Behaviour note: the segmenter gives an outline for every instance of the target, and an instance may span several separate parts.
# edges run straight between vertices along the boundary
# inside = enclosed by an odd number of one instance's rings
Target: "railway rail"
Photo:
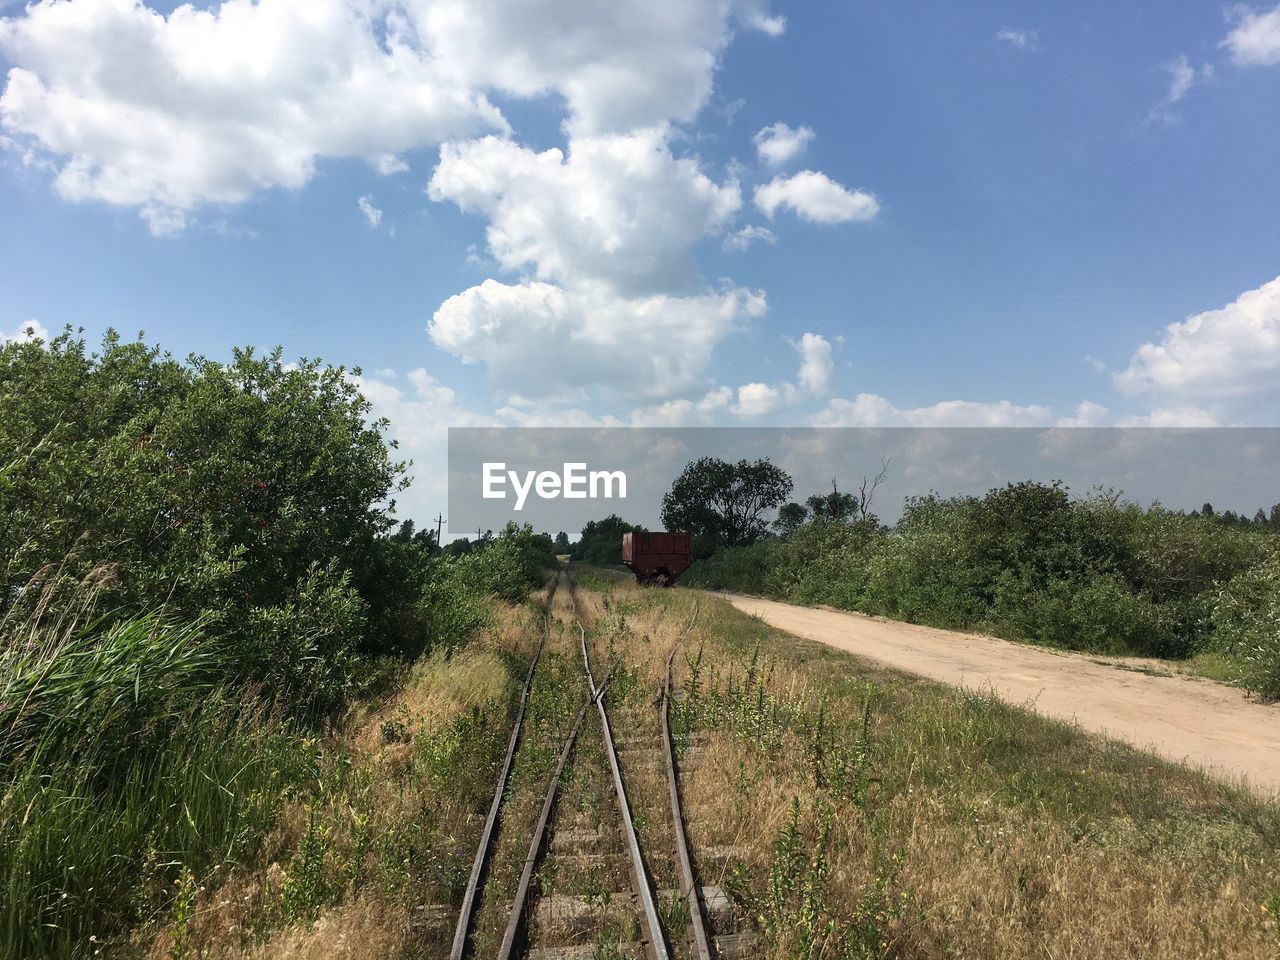
[[[493,845],[493,841],[524,721],[536,668],[548,635],[551,603],[559,583],[558,578],[549,583],[543,622],[543,628],[530,663],[523,686],[519,705],[505,756],[465,890],[450,951],[450,960],[463,960],[473,923],[477,897],[488,867]]]
[[[637,832],[608,706],[607,692],[613,673],[597,682],[586,630],[578,611],[576,586],[570,577],[568,584],[572,625],[576,630],[587,693],[556,755],[556,760],[511,900],[505,906],[508,913],[497,960],[510,960],[525,955],[542,960],[592,955],[592,947],[557,944],[534,916],[553,915],[555,903],[540,901],[538,871],[557,836],[557,806],[566,772],[572,765],[576,775],[596,778],[591,785],[598,801],[611,792],[613,813],[622,852],[585,856],[626,861],[631,890],[624,899],[635,906],[630,928],[639,934],[629,942],[614,944],[620,954],[649,956],[650,960],[670,960],[674,949],[689,943],[693,960],[712,960],[714,942],[708,938],[705,905],[695,878],[681,803],[679,771],[670,719],[673,650],[666,663],[666,676],[656,705],[660,708],[662,739],[674,848],[658,855],[674,855],[679,870],[677,896],[687,906],[688,930],[665,930],[646,855]],[[450,960],[463,960],[470,952],[470,938],[479,901],[485,896],[485,881],[497,834],[509,828],[502,824],[502,809],[539,658],[550,633],[551,601],[557,589],[554,581],[549,590],[543,631],[529,668],[507,751],[457,921]],[[598,756],[574,758],[590,708],[596,708],[603,766]],[[612,791],[600,780],[606,764]],[[575,912],[590,923],[589,908]],[[557,863],[574,858],[562,855]]]

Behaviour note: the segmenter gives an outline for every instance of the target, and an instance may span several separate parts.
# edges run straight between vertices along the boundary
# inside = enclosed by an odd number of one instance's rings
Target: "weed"
[[[328,886],[324,873],[326,853],[328,849],[327,832],[317,818],[316,809],[313,805],[308,807],[306,829],[302,837],[298,852],[285,876],[281,891],[281,906],[286,922],[314,922],[327,900]]]
[[[176,891],[172,911],[172,946],[170,950],[170,960],[186,960],[191,954],[190,925],[195,912],[196,898],[199,891],[194,874],[188,867],[183,866],[175,883]]]

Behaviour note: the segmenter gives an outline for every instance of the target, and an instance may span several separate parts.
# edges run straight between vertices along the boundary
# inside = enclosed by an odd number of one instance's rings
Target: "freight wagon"
[[[641,583],[658,583],[669,587],[692,563],[692,535],[687,533],[659,532],[635,532],[623,534],[622,551],[623,561]]]

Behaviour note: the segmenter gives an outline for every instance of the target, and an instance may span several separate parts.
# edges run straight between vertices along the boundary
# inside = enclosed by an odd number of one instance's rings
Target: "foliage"
[[[900,522],[891,530],[871,520],[836,521],[816,516],[781,538],[723,551],[697,563],[685,577],[689,584],[748,591],[804,603],[821,603],[945,627],[989,629],[1015,638],[1072,649],[1184,658],[1212,646],[1228,620],[1253,639],[1224,641],[1228,647],[1264,659],[1266,608],[1247,598],[1271,589],[1269,579],[1243,579],[1213,613],[1221,588],[1259,565],[1273,539],[1266,529],[1173,512],[1156,505],[1145,509],[1104,492],[1076,499],[1060,484],[1024,482],[992,490],[983,497],[944,498],[934,495],[907,499]],[[1263,682],[1255,669],[1254,688]]]
[[[383,656],[416,657],[442,635],[457,641],[478,622],[474,607],[486,595],[520,599],[554,560],[550,538],[514,529],[484,540],[473,558],[455,571],[440,557],[433,531],[417,534],[410,523],[395,526],[388,508],[407,482],[351,373],[310,360],[285,365],[279,350],[262,357],[250,349],[236,350],[228,364],[194,356],[182,363],[141,341],[126,343],[110,332],[96,353],[68,330],[47,344],[11,342],[0,348],[0,496],[0,615],[17,624],[37,611],[72,611],[90,591],[111,620],[163,609],[168,622],[196,624],[223,672],[302,713],[331,714],[360,687],[366,664]]]
[[[813,494],[806,499],[806,504],[809,512],[816,518],[823,518],[833,520],[845,520],[854,516],[858,507],[858,498],[851,494],[840,492],[833,482],[833,490],[829,493]]]
[[[53,755],[79,764],[139,748],[138,737],[167,728],[189,703],[202,700],[214,693],[222,672],[217,651],[201,641],[201,623],[174,625],[154,614],[107,624],[102,619],[79,628],[45,629],[38,623],[25,624],[0,651],[0,754],[10,766]]]
[[[110,333],[96,354],[68,331],[46,345],[8,343],[0,351],[0,640],[0,954],[7,956],[86,956],[122,946],[136,923],[168,912],[173,918],[172,955],[192,955],[200,894],[210,872],[256,856],[287,800],[317,775],[316,723],[338,718],[352,698],[391,673],[390,658],[414,658],[435,646],[457,649],[489,618],[495,597],[522,602],[554,560],[551,538],[514,524],[462,556],[445,556],[434,536],[392,521],[393,498],[406,482],[350,373],[309,360],[293,365],[243,349],[225,365],[194,356],[184,363]],[[324,866],[331,825],[313,816],[281,889],[262,887],[282,916],[307,919],[344,887]]]
[[[617,515],[610,515],[599,521],[590,521],[583,527],[579,540],[573,546],[571,556],[573,560],[599,566],[616,566],[622,563],[621,545],[623,533],[642,531],[643,527],[627,522]]]
[[[0,486],[0,556],[5,558],[0,604],[18,610],[64,605],[91,579],[111,608],[124,612],[165,608],[174,620],[201,620],[206,637],[224,648],[228,665],[304,705],[313,702],[310,691],[295,686],[312,668],[300,659],[281,664],[284,654],[304,659],[324,650],[377,654],[397,645],[398,638],[364,629],[370,609],[381,627],[393,622],[386,607],[399,599],[363,576],[391,522],[382,505],[403,486],[403,466],[391,460],[378,422],[369,423],[369,406],[346,371],[309,360],[286,366],[278,350],[266,356],[239,349],[227,365],[195,356],[182,364],[155,348],[108,334],[97,354],[67,331],[47,345],[11,343],[0,349],[0,463],[7,463]],[[335,655],[318,702],[337,702],[353,658]],[[272,651],[272,646],[297,628],[308,638],[286,651]]]
[[[541,582],[542,571],[557,564],[551,539],[546,534],[535,534],[530,525],[518,526],[511,522],[492,543],[484,549],[470,553],[456,560],[462,581],[479,594],[499,597],[510,602],[525,600],[530,589]]]
[[[809,509],[804,505],[794,502],[789,502],[779,507],[776,517],[772,525],[774,530],[782,536],[786,536],[797,531],[809,518]]]
[[[661,518],[667,530],[693,533],[695,540],[695,554],[705,556],[717,548],[749,545],[769,535],[765,515],[785,502],[793,487],[791,476],[765,459],[732,463],[712,457],[702,457],[686,466],[663,499]]]
[[[1239,574],[1228,583],[1219,596],[1212,615],[1219,647],[1231,655],[1232,659],[1242,667],[1241,682],[1251,689],[1268,698],[1280,698],[1280,547],[1275,547],[1263,562]]]
[[[0,786],[0,885],[7,893],[0,900],[0,954],[7,956],[89,956],[93,943],[110,943],[141,918],[165,907],[187,874],[205,875],[214,865],[251,856],[266,831],[275,823],[289,787],[306,779],[314,762],[314,743],[258,708],[216,690],[205,698],[171,709],[163,724],[138,726],[132,749],[122,749],[116,736],[85,736],[70,753],[51,741],[38,744],[18,762],[6,763]]]

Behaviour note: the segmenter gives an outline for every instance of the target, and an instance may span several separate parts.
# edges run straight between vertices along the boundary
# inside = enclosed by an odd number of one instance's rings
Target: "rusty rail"
[[[670,705],[673,661],[678,648],[673,648],[666,661],[666,673],[661,707],[664,748],[668,784],[677,853],[680,870],[681,893],[688,907],[694,943],[696,960],[711,960],[711,952],[706,930],[704,909],[693,871],[684,823],[675,759],[674,743],[670,727]],[[690,628],[697,615],[696,605],[690,621]]]
[[[599,694],[593,691],[591,697],[579,710],[575,722],[558,758],[538,821],[535,826],[513,902],[507,926],[497,956],[499,960],[509,960],[514,957],[532,881],[532,877],[543,848],[546,830],[555,804],[564,768],[572,752],[588,708],[603,694],[603,684]]]
[[[576,599],[573,595],[571,581],[571,591],[575,620],[580,632],[582,657],[592,695],[598,709],[606,752],[611,769],[617,799],[630,856],[635,890],[642,904],[647,937],[654,960],[670,960],[646,868],[635,831],[603,695],[603,687],[597,687],[592,673],[586,641],[585,628],[576,616]]]
[[[450,960],[462,960],[473,923],[478,890],[486,872],[492,848],[493,835],[496,827],[518,744],[527,707],[534,673],[548,633],[550,601],[556,591],[553,585],[547,599],[548,611],[544,616],[543,631],[534,652],[523,687],[519,706],[502,768],[484,826],[460,909],[450,954]]]

